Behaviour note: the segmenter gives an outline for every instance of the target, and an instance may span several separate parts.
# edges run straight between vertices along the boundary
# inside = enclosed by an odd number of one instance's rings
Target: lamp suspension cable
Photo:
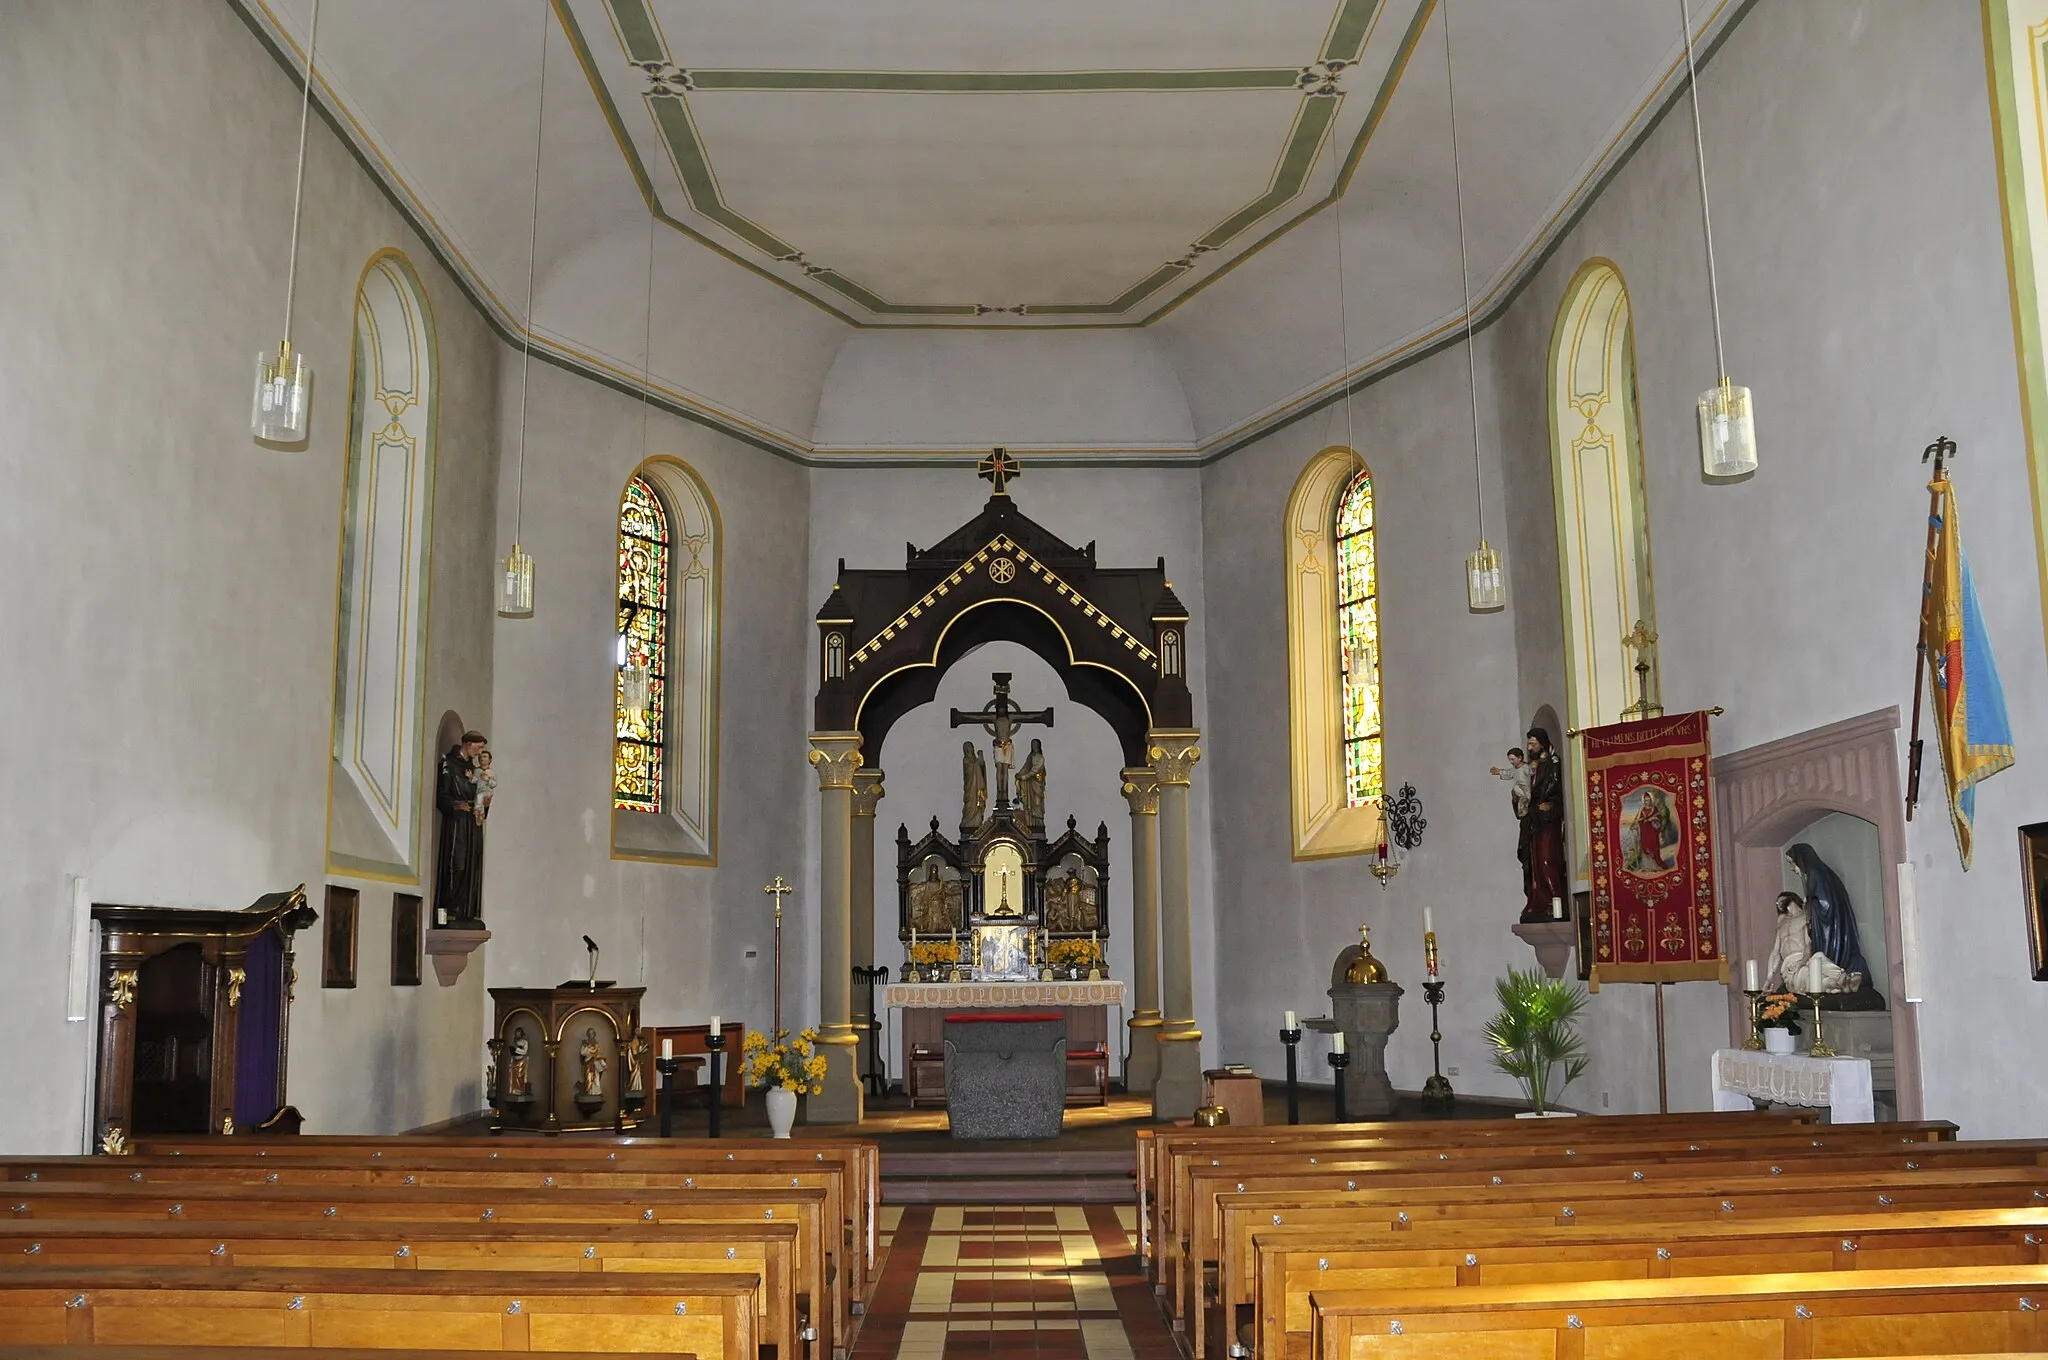
[[[1346,446],[1356,455],[1357,451],[1352,422],[1353,418],[1350,388],[1351,378],[1348,339],[1348,298],[1345,279],[1345,259],[1342,210],[1344,187],[1341,178],[1336,186],[1335,217],[1338,288],[1340,307],[1340,347],[1339,400],[1343,402],[1346,425]]]
[[[310,94],[320,6],[319,0],[313,1],[302,90],[302,104],[287,280],[283,334],[285,345],[289,345],[294,309],[296,262],[302,214],[303,190],[310,107]]]
[[[618,663],[622,674],[621,690],[624,706],[635,722],[645,726],[651,695],[651,659],[634,650],[631,635],[639,610],[637,602],[623,601]],[[650,206],[648,217],[643,351],[642,463],[649,457],[649,434],[651,411],[651,353],[656,215]]]
[[[522,361],[517,454],[515,464],[515,520],[513,548],[503,565],[498,613],[506,618],[529,618],[533,612],[533,562],[520,545],[523,528],[523,477],[533,325],[534,282],[536,269],[539,201],[545,122],[546,65],[551,18],[548,0],[541,0],[542,25],[539,64],[536,126],[526,297],[522,328]]]
[[[1733,384],[1726,362],[1704,150],[1703,124],[1689,0],[1680,0],[1681,25],[1695,138],[1695,150],[1718,383],[1700,396],[1697,402],[1699,444],[1703,474],[1711,478],[1735,478],[1754,473],[1758,467],[1752,397],[1749,388]]]
[[[1465,559],[1469,611],[1490,612],[1505,607],[1504,572],[1500,554],[1487,543],[1484,530],[1483,478],[1477,398],[1475,331],[1470,286],[1466,220],[1462,192],[1462,170],[1457,118],[1450,0],[1444,0],[1443,15],[1445,60],[1459,247],[1465,344],[1468,367],[1468,383],[1478,535],[1478,548]]]
[[[302,84],[301,118],[298,141],[282,338],[274,354],[260,351],[256,357],[250,424],[252,436],[266,444],[285,447],[304,446],[309,434],[312,369],[302,354],[295,354],[291,341],[295,294],[297,256],[301,229],[311,90],[317,45],[319,0],[314,0],[306,48]]]
[[[1715,345],[1717,374],[1727,374],[1718,293],[1717,272],[1713,241],[1707,177],[1704,161],[1703,133],[1698,91],[1693,33],[1689,12],[1689,0],[1680,0],[1683,37],[1687,64],[1690,102],[1695,134],[1696,165],[1700,191],[1704,242],[1710,294],[1710,304]]]

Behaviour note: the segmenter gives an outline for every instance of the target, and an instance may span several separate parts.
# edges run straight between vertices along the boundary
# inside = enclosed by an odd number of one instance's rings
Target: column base
[[[1141,1013],[1131,1019],[1128,1026],[1129,1046],[1124,1068],[1124,1083],[1128,1093],[1150,1093],[1156,1088],[1160,1070],[1159,1034],[1162,1023],[1156,1012],[1149,1015]]]
[[[1153,1092],[1153,1119],[1190,1119],[1201,1102],[1202,1084],[1201,1032],[1190,1028],[1158,1031],[1159,1072]]]
[[[822,1092],[808,1097],[805,1113],[805,1122],[817,1124],[858,1124],[864,1120],[864,1092],[858,1068],[858,1035],[850,1032],[842,1036],[821,1036],[816,1050],[827,1062]]]

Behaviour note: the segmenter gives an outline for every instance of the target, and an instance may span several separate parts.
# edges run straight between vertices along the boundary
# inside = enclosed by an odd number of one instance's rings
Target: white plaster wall
[[[812,441],[823,448],[974,449],[995,445],[1087,451],[1115,448],[1186,450],[1195,437],[1188,402],[1169,358],[1150,331],[1126,330],[1023,331],[869,330],[848,332],[824,378]]]
[[[1930,749],[1920,815],[1908,829],[1925,927],[1926,1001],[1920,1012],[1926,1109],[1978,1137],[2032,1133],[2048,1118],[2048,1086],[2013,1075],[2010,1046],[1992,1038],[2028,1033],[2048,1020],[2048,989],[2029,980],[2013,827],[2039,818],[2048,798],[2042,621],[1979,15],[1975,7],[1927,0],[1830,6],[1763,0],[1700,77],[1730,373],[1756,390],[1762,471],[1743,484],[1709,485],[1699,476],[1692,401],[1716,376],[1700,239],[1690,120],[1682,109],[1658,128],[1578,225],[1497,329],[1517,517],[1524,707],[1563,700],[1556,646],[1555,559],[1528,549],[1551,515],[1542,367],[1563,286],[1585,257],[1604,254],[1623,270],[1633,301],[1666,704],[1674,709],[1725,704],[1714,745],[1726,752],[1911,699],[1911,651],[1927,499],[1919,450],[1942,432],[1957,438],[1961,517],[2011,711],[2020,764],[1979,788],[1976,867],[1961,872]],[[1707,1051],[1728,1039],[1720,989],[1691,983],[1670,992],[1674,1104],[1701,1104]],[[1647,1025],[1647,988],[1620,988],[1637,1019]],[[1619,1029],[1602,1062],[1621,1063]]]
[[[1112,972],[1130,979],[1129,815],[1115,781],[1122,759],[1105,723],[1062,692],[1054,672],[1021,646],[991,644],[971,654],[947,672],[935,702],[899,719],[880,757],[886,792],[877,809],[876,958],[900,977],[901,951],[894,942],[894,837],[898,823],[908,822],[914,839],[936,813],[948,835],[957,835],[961,734],[944,726],[950,706],[978,707],[987,700],[990,670],[1013,669],[1018,700],[1056,709],[1056,728],[1047,743],[1049,818],[1073,815],[1089,835],[1104,821],[1112,834]],[[1174,589],[1193,615],[1188,652],[1196,725],[1209,736],[1209,689],[1202,679],[1209,640],[1204,584],[1200,477],[1193,469],[1027,467],[1010,491],[1022,512],[1077,548],[1094,541],[1103,566],[1145,566],[1164,556]],[[852,568],[901,569],[906,540],[926,548],[981,512],[989,487],[964,467],[812,470],[809,618],[829,594],[840,557]],[[1210,824],[1217,797],[1209,759],[1195,767],[1191,820],[1192,926],[1196,1017],[1205,1029],[1204,1056],[1214,1059],[1217,961]],[[815,784],[810,780],[805,901],[815,903],[818,876]],[[816,627],[807,622],[803,634],[810,658],[802,674],[815,674]],[[816,1015],[816,970],[805,981],[809,1017]],[[898,1043],[892,1019],[888,1043]]]
[[[801,858],[802,810],[811,782],[802,736],[807,718],[804,563],[809,490],[801,467],[537,361],[530,368],[520,539],[536,561],[536,608],[531,620],[496,620],[496,725],[490,732],[501,782],[489,830],[484,909],[495,938],[486,947],[491,986],[548,985],[585,974],[584,933],[601,944],[606,978],[649,988],[642,1013],[649,1024],[702,1023],[711,1013],[766,1029],[772,1002],[772,914],[761,888],[776,872],[794,878]],[[610,848],[617,514],[624,483],[647,456],[676,457],[693,467],[715,500],[722,528],[720,764],[716,867],[614,860]],[[497,506],[500,552],[513,541],[521,366],[516,350],[506,349],[499,408],[505,464]],[[784,972],[792,984],[806,975],[798,930]]]
[[[1430,1072],[1429,1017],[1423,998],[1422,908],[1433,906],[1448,994],[1443,1058],[1460,1093],[1507,1095],[1516,1088],[1487,1068],[1481,1026],[1492,1010],[1491,979],[1529,961],[1529,951],[1508,933],[1522,902],[1506,788],[1487,774],[1521,730],[1513,644],[1518,597],[1500,614],[1473,615],[1465,608],[1463,558],[1476,539],[1466,361],[1454,347],[1333,406],[1207,468],[1202,479],[1211,720],[1205,775],[1218,795],[1212,822],[1222,1056],[1277,1077],[1283,1069],[1282,1011],[1328,1015],[1331,965],[1362,923],[1371,925],[1374,951],[1406,993],[1387,1057],[1396,1088],[1417,1091]],[[1414,782],[1429,822],[1422,844],[1384,891],[1371,876],[1364,855],[1297,862],[1291,854],[1284,514],[1296,478],[1319,449],[1349,441],[1360,451],[1375,475],[1387,768],[1392,786]],[[1492,396],[1481,368],[1488,521],[1498,542],[1501,508]],[[1311,1034],[1300,1050],[1304,1080],[1328,1082],[1327,1039]]]
[[[298,107],[297,91],[227,6],[183,0],[159,5],[25,2],[0,16],[0,363],[0,568],[16,585],[0,604],[0,797],[0,909],[9,943],[4,974],[14,1039],[0,1054],[0,1084],[41,1094],[0,1111],[0,1145],[13,1152],[77,1149],[86,1125],[88,1026],[64,1020],[70,879],[84,874],[96,900],[233,907],[303,880],[320,903],[349,354],[354,288],[367,257],[384,245],[406,249],[426,284],[438,328],[440,418],[426,708],[489,720],[491,660],[487,627],[494,354],[486,333],[417,239],[318,120],[311,129],[294,340],[317,368],[311,447],[293,454],[258,449],[246,430],[253,356],[279,339]],[[316,1131],[391,1131],[447,1117],[479,1104],[480,982],[392,990],[387,983],[390,885],[365,886],[357,989],[322,991],[317,930],[302,938],[289,1093]]]

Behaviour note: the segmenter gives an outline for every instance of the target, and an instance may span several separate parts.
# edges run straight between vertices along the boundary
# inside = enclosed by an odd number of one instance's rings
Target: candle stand
[[[1297,1048],[1304,1032],[1299,1028],[1283,1029],[1279,1033],[1286,1052],[1286,1099],[1288,1124],[1297,1126],[1300,1122],[1297,1076]]]
[[[722,1088],[721,1058],[726,1041],[723,1031],[707,1035],[706,1042],[709,1070],[708,1103],[708,1136],[713,1139],[721,1137]]]
[[[665,1139],[672,1137],[672,1116],[674,1104],[673,1078],[680,1066],[680,1059],[673,1056],[664,1056],[655,1058],[655,1065],[659,1078],[659,1135]]]
[[[1432,1029],[1430,1037],[1433,1050],[1433,1075],[1425,1082],[1420,1101],[1425,1113],[1448,1114],[1454,1108],[1455,1098],[1451,1084],[1442,1073],[1440,1048],[1442,1036],[1437,1014],[1445,993],[1445,983],[1439,979],[1430,979],[1423,984],[1425,998],[1432,1011]]]
[[[1350,1065],[1350,1056],[1348,1052],[1333,1052],[1326,1058],[1333,1071],[1334,1083],[1334,1123],[1349,1123],[1346,1095],[1345,1070]]]
[[[1814,993],[1809,995],[1812,1003],[1814,1027],[1812,1040],[1809,1050],[1809,1056],[1817,1058],[1832,1058],[1840,1055],[1826,1042],[1823,1032],[1821,1020],[1820,993]]]
[[[1759,990],[1746,990],[1750,1028],[1742,1046],[1745,1051],[1761,1051],[1765,1047],[1761,1032],[1761,1010],[1765,993]]]

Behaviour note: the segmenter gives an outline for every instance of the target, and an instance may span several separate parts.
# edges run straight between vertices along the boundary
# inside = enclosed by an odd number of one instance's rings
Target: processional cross
[[[783,898],[795,890],[779,873],[762,890],[774,900],[774,965],[773,1032],[774,1041],[779,1041],[781,1032],[781,971]]]
[[[1663,715],[1661,704],[1652,702],[1650,679],[1652,667],[1650,655],[1658,640],[1657,634],[1650,629],[1646,621],[1639,617],[1632,631],[1621,639],[1623,646],[1634,651],[1636,658],[1633,668],[1637,678],[1639,693],[1639,700],[1625,709],[1620,717],[1625,721],[1633,715],[1644,719]]]
[[[1013,673],[992,673],[994,691],[992,700],[984,709],[969,711],[952,708],[950,725],[955,727],[970,725],[980,726],[993,737],[996,762],[996,809],[1006,809],[1010,804],[1010,774],[1013,764],[1013,739],[1018,727],[1028,724],[1054,725],[1054,712],[1050,707],[1035,711],[1024,711],[1009,698],[1009,684]]]

